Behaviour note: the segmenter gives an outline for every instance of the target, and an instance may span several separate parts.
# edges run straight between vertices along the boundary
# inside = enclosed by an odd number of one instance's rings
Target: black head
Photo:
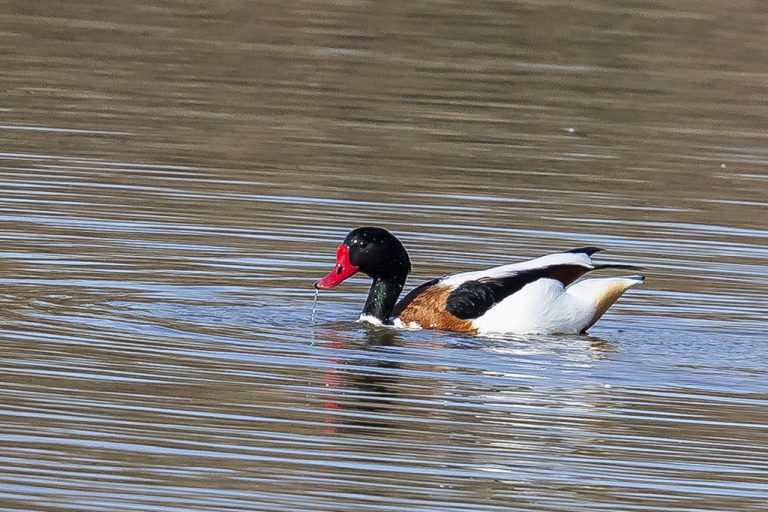
[[[407,252],[402,244],[395,236],[385,229],[376,227],[360,227],[351,231],[339,246],[337,252],[337,263],[333,271],[314,285],[318,288],[333,288],[349,277],[360,271],[375,279],[387,279],[393,277],[400,277],[405,278],[411,269],[410,259]]]
[[[363,272],[373,278],[382,277],[388,277],[394,275],[408,274],[411,269],[410,258],[403,244],[391,233],[385,229],[376,227],[362,227],[355,229],[348,234],[343,243],[349,250],[349,261]]]

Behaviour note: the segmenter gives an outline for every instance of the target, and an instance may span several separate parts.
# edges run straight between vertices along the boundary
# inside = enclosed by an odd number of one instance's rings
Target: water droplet
[[[313,304],[311,316],[311,322],[315,324],[316,318],[317,304],[319,293],[319,289],[315,288],[315,291]]]

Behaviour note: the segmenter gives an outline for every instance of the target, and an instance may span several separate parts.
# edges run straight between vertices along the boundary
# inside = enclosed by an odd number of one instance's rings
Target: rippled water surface
[[[149,511],[631,511],[765,510],[768,499],[768,182],[766,29],[768,14],[762,2],[446,1],[423,2],[9,1],[0,20],[0,372],[0,507],[4,510]],[[488,337],[367,327],[355,321],[368,287],[362,278],[320,295],[314,323],[312,282],[333,266],[336,245],[349,229],[369,223],[397,232],[411,252],[415,270],[407,286],[448,272],[481,268],[587,244],[605,247],[600,260],[644,265],[647,282],[627,294],[585,337]]]

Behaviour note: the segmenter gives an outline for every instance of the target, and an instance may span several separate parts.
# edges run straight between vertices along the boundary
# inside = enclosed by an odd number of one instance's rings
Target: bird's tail
[[[641,275],[632,275],[634,276],[596,278],[586,279],[578,282],[568,287],[567,292],[573,295],[586,303],[591,305],[593,309],[593,313],[583,328],[582,333],[588,329],[603,316],[603,315],[618,299],[625,292],[630,288],[643,283],[645,277]],[[634,268],[627,265],[625,266],[610,266],[610,268]]]

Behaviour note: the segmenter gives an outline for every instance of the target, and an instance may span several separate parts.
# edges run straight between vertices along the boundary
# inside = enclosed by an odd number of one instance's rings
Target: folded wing
[[[482,277],[478,279],[468,280],[456,286],[448,296],[446,302],[446,311],[461,319],[473,319],[481,316],[492,307],[529,284],[540,279],[551,279],[561,282],[564,288],[595,267],[588,264],[562,264],[516,271],[496,277]]]

